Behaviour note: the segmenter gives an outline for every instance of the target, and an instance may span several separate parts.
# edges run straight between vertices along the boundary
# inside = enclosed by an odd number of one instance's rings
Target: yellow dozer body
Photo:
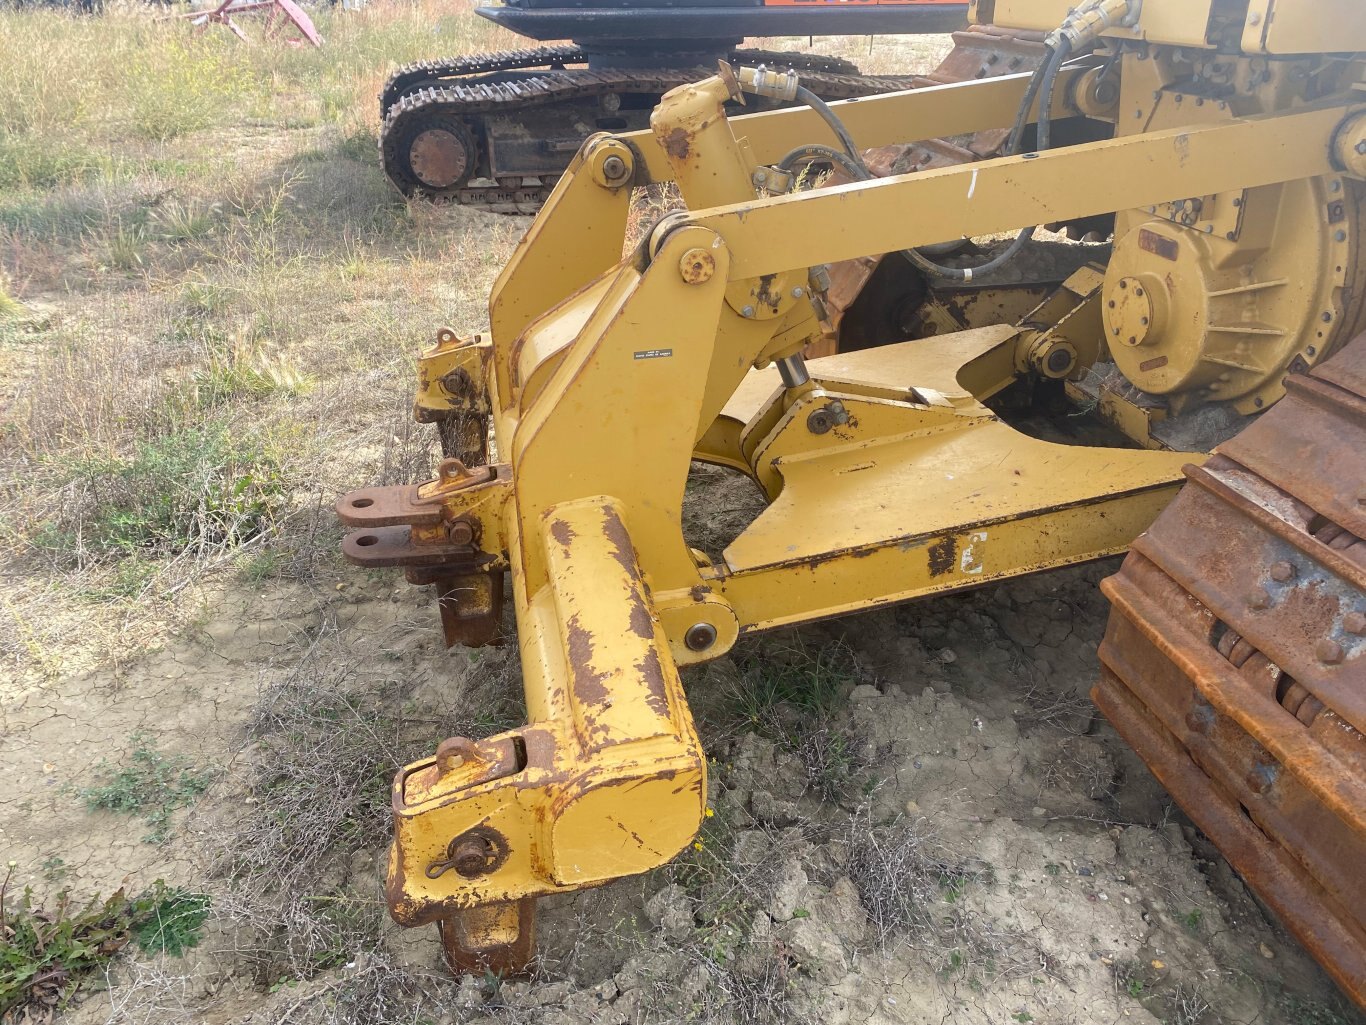
[[[705,812],[705,761],[679,681],[679,668],[722,656],[744,635],[1136,550],[1106,590],[1115,604],[1096,700],[1188,812],[1352,995],[1366,997],[1366,567],[1366,337],[1366,224],[1366,8],[1354,0],[977,0],[976,23],[1049,35],[1039,71],[728,119],[724,105],[749,94],[800,102],[808,96],[792,73],[723,66],[715,78],[667,93],[645,132],[588,139],[500,277],[490,301],[490,335],[463,340],[444,330],[420,360],[417,417],[440,423],[451,454],[428,484],[358,491],[339,499],[347,556],[366,566],[403,566],[412,582],[435,585],[449,643],[494,642],[509,570],[530,725],[490,739],[453,738],[396,778],[388,898],[399,923],[439,923],[453,967],[519,968],[532,953],[532,900],[663,865],[692,839]],[[908,261],[931,287],[970,288],[1030,250],[1034,225],[1089,222],[1113,216],[1113,237],[1020,319],[807,359],[824,333],[831,266],[871,256]],[[716,561],[689,547],[681,529],[685,483],[694,459],[751,475],[770,504]],[[1047,386],[1114,429],[1112,447],[1047,442],[1012,425],[1000,399]],[[874,178],[860,155],[879,146],[1011,129],[1003,157]],[[674,181],[687,208],[666,215],[623,257],[633,188]],[[987,266],[944,257],[944,243],[1020,232]],[[817,189],[801,166],[832,165],[837,175]]]

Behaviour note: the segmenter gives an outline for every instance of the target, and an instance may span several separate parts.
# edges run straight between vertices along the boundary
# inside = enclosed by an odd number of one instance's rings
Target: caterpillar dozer
[[[928,77],[863,75],[852,61],[809,54],[736,49],[746,37],[947,33],[965,27],[967,4],[959,0],[599,0],[583,4],[552,0],[510,0],[505,4],[475,8],[475,13],[517,34],[554,45],[420,62],[400,68],[388,80],[380,94],[380,151],[386,174],[403,193],[481,206],[494,212],[534,214],[587,136],[602,129],[617,132],[647,128],[649,115],[666,90],[711,76],[718,60],[801,71],[805,85],[826,100],[900,91],[928,81],[1032,69],[1042,53],[1041,38],[1012,39],[989,33],[961,34],[958,49],[937,72]]]
[[[509,578],[530,723],[492,738],[452,738],[395,777],[387,900],[401,924],[438,923],[451,967],[517,970],[533,953],[534,900],[663,865],[692,840],[705,811],[706,761],[680,683],[679,669],[721,656],[744,635],[1129,552],[1104,589],[1113,606],[1093,698],[1190,817],[1349,995],[1366,1004],[1366,475],[1366,8],[1351,0],[977,0],[970,14],[977,25],[1046,35],[1038,70],[826,105],[802,86],[800,72],[721,64],[715,76],[668,91],[641,132],[593,134],[580,148],[492,290],[489,335],[462,338],[443,328],[419,359],[416,416],[445,426],[453,453],[423,485],[361,489],[338,499],[346,556],[364,566],[404,567],[410,582],[433,586],[449,644],[495,643]],[[807,355],[828,332],[830,281],[846,263],[877,255],[947,292],[992,280],[1042,245],[1076,245],[1089,257],[1023,315]],[[687,475],[695,459],[751,476],[769,504],[717,559],[689,547],[680,528]],[[916,140],[966,138],[1003,131],[1000,156],[877,177],[864,154]],[[633,187],[674,181],[686,204],[624,248]],[[1043,240],[1037,226],[1110,217],[1109,243]],[[737,117],[727,111],[752,96],[796,105]],[[818,158],[841,172],[817,188],[799,168]],[[1048,431],[1048,418],[1097,421],[1098,432]],[[973,255],[960,241],[1007,237]]]

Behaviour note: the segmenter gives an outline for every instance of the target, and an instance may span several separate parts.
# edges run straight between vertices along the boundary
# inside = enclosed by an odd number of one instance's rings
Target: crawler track
[[[1222,448],[1202,467],[1188,468],[1189,485],[1135,546],[1119,574],[1103,586],[1115,607],[1101,651],[1103,674],[1094,694],[1097,703],[1200,828],[1213,840],[1238,871],[1355,999],[1366,1006],[1366,876],[1360,869],[1366,834],[1366,338],[1362,336],[1310,374],[1289,377],[1287,397]]]

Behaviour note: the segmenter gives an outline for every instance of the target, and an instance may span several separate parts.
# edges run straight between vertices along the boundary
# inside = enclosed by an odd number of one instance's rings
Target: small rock
[[[775,798],[773,794],[764,790],[755,790],[751,797],[751,811],[759,821],[778,826],[792,825],[801,820],[795,803]]]
[[[958,657],[952,649],[948,648],[944,648],[939,651],[937,655],[937,660],[943,664],[951,664],[956,662]]]
[[[841,877],[834,882],[829,891],[820,901],[820,918],[829,923],[839,936],[853,943],[859,943],[864,937],[867,926],[867,914],[862,903],[856,885],[847,877]]]
[[[609,979],[593,988],[592,992],[598,999],[604,1002],[608,1002],[614,999],[618,994],[618,988],[616,984],[612,979]]]
[[[1047,813],[1047,810],[1040,806],[1034,806],[1031,810],[1031,816],[1038,818],[1044,817]]]
[[[1264,942],[1259,945],[1259,950],[1262,956],[1267,959],[1270,960],[1275,958],[1275,952]]]
[[[836,983],[848,970],[847,961],[843,947],[833,932],[827,925],[812,918],[798,918],[786,923],[782,929],[782,937],[790,952],[805,973],[828,985]]]
[[[648,918],[661,929],[667,939],[676,942],[680,942],[690,937],[695,927],[691,899],[684,888],[676,884],[672,884],[662,889],[647,902],[645,909]]]
[[[571,984],[567,980],[545,984],[535,987],[528,993],[528,1003],[532,1006],[546,1007],[563,1004],[576,992]]]
[[[1089,877],[1093,875],[1093,870],[1089,867],[1083,866],[1077,870],[1077,875],[1085,877]]]
[[[769,915],[775,922],[785,922],[791,920],[802,899],[803,892],[808,883],[808,877],[798,861],[794,859],[788,859],[779,866],[771,897],[767,909]]]
[[[860,684],[853,689],[850,694],[849,699],[850,703],[861,703],[871,701],[881,697],[881,693],[876,686],[868,684]]]
[[[466,975],[461,978],[454,1002],[457,1007],[466,1008],[473,1008],[481,1005],[484,1001],[481,980],[477,979],[471,975]]]

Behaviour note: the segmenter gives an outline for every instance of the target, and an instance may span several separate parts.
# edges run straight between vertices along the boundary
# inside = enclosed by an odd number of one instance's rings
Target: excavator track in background
[[[625,66],[642,60],[642,55],[567,45],[510,51],[408,65],[392,75],[381,93],[380,149],[386,174],[405,195],[421,195],[513,214],[533,214],[544,203],[561,171],[586,136],[600,130],[620,131],[642,128],[664,91],[714,74],[715,55],[674,53],[650,66]],[[1044,57],[1043,35],[978,28],[954,34],[954,51],[929,75],[887,76],[862,75],[855,64],[841,58],[790,52],[734,49],[725,56],[732,63],[787,68],[800,72],[804,85],[827,102],[1032,71]],[[938,167],[997,155],[1007,132],[991,130],[968,139],[921,142],[920,167]],[[895,156],[889,152],[883,162],[889,169]]]
[[[1366,1003],[1366,878],[1358,861],[1366,835],[1366,345],[1365,334],[1312,373],[1287,378],[1288,397],[1221,448],[1203,467],[1187,469],[1189,483],[1148,532],[1137,540],[1120,573],[1103,586],[1115,609],[1100,654],[1104,672],[1092,696],[1195,823],[1347,991]]]
[[[404,66],[391,75],[380,94],[381,119],[385,118],[393,106],[406,95],[422,88],[487,74],[536,69],[563,69],[570,65],[588,64],[591,58],[624,59],[627,51],[612,52],[588,49],[577,45],[557,45],[470,55],[446,61],[421,61]],[[777,64],[800,71],[823,71],[840,74],[859,75],[858,65],[842,58],[793,52],[738,50],[731,53],[730,58],[737,61]],[[705,64],[706,54],[699,53],[696,60],[674,61],[683,64]]]

